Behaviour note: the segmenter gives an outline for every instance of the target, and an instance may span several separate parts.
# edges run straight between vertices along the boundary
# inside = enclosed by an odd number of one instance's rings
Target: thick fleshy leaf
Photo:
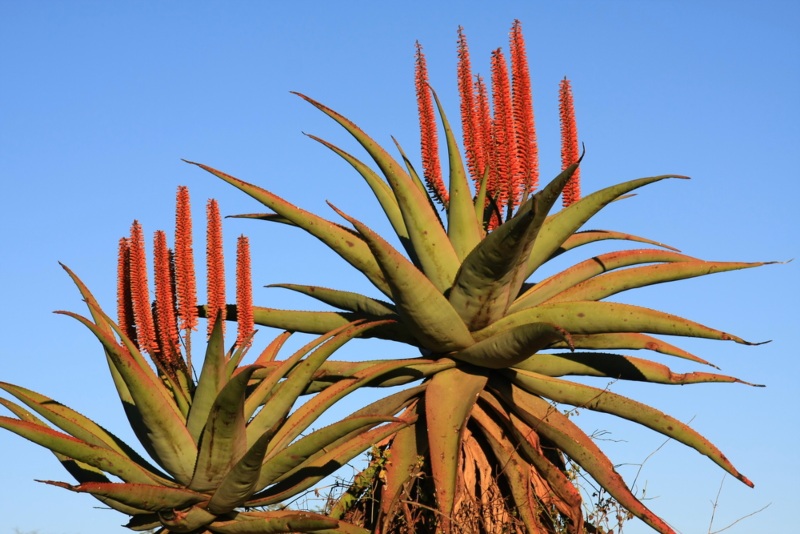
[[[367,387],[390,387],[402,385],[423,379],[434,374],[456,366],[455,362],[448,358],[439,358],[435,360],[429,360],[421,358],[405,360],[405,365],[393,371],[384,373],[374,380],[367,383]],[[304,393],[315,393],[322,390],[336,382],[354,377],[357,372],[372,367],[383,362],[379,360],[368,360],[360,362],[345,362],[328,360],[314,377],[314,381],[310,384]]]
[[[538,507],[531,491],[530,465],[517,453],[515,444],[508,438],[505,432],[479,405],[475,405],[470,416],[476,421],[500,466],[502,466],[502,474],[508,485],[515,504],[514,510],[526,526],[529,532],[538,532],[543,530],[543,526],[538,519],[538,515],[536,511]]]
[[[476,216],[472,200],[472,196],[460,152],[453,132],[440,101],[435,91],[431,89],[444,129],[448,153],[449,167],[449,200],[447,208],[447,217],[448,223],[447,234],[460,261],[463,261],[480,242],[483,237],[480,219]]]
[[[636,249],[632,250],[617,251],[599,255],[579,263],[536,284],[519,296],[509,309],[511,313],[543,303],[587,280],[607,272],[624,267],[649,263],[684,262],[696,259],[676,252],[653,249]]]
[[[136,483],[149,483],[174,484],[169,481],[155,475],[132,460],[116,451],[103,447],[94,446],[40,424],[20,420],[8,417],[0,416],[0,428],[4,428],[24,438],[50,450],[102,470],[127,482]]]
[[[501,332],[460,351],[450,354],[455,359],[483,367],[497,369],[514,366],[527,359],[540,350],[549,346],[557,341],[564,340],[569,343],[570,334],[558,326],[547,323],[531,323],[517,326]]]
[[[121,440],[100,426],[90,419],[50,398],[22,387],[6,383],[0,383],[0,388],[11,394],[34,410],[52,424],[68,434],[89,444],[111,449],[129,458],[146,469],[152,472],[155,477],[164,477],[153,466]],[[18,413],[14,412],[20,419],[27,420],[22,417]],[[2,399],[4,406],[9,401]]]
[[[474,343],[467,327],[439,289],[407,259],[373,231],[358,221],[339,212],[344,217],[353,224],[369,245],[385,276],[398,313],[405,324],[422,346],[434,352],[444,352],[464,348]]]
[[[299,436],[321,415],[335,403],[350,393],[367,384],[378,379],[382,376],[400,369],[405,365],[405,361],[396,361],[388,360],[355,373],[353,378],[340,381],[314,396],[294,411],[278,431],[270,445],[267,460],[294,441]],[[360,415],[369,415],[362,412],[356,412]]]
[[[477,330],[488,325],[502,317],[519,292],[517,272],[525,266],[540,222],[534,210],[528,210],[526,213],[501,225],[492,232],[471,251],[462,264],[448,298],[450,303],[471,330]]]
[[[607,390],[524,371],[507,371],[515,384],[530,393],[551,399],[559,403],[568,404],[590,410],[608,413],[638,423],[684,444],[708,457],[733,476],[752,488],[754,484],[738,471],[722,453],[706,439],[687,425],[674,418],[659,411],[652,407]]]
[[[296,441],[284,449],[271,456],[269,460],[262,466],[259,484],[269,485],[281,479],[283,475],[291,471],[314,455],[325,450],[333,443],[348,435],[362,433],[380,424],[399,420],[393,417],[385,415],[367,415],[363,416],[350,416],[330,425],[317,430],[310,434]]]
[[[566,416],[562,414],[548,402],[537,396],[528,393],[517,387],[506,382],[493,381],[493,389],[502,399],[526,424],[551,441],[582,468],[615,499],[625,508],[661,534],[675,534],[668,525],[645,506],[633,495],[623,479],[616,471],[613,464],[597,446],[592,439],[583,432]]]
[[[254,307],[254,324],[295,332],[301,332],[315,334],[324,334],[358,320],[374,318],[359,314],[344,312],[300,311],[292,310],[284,310],[261,307]],[[365,337],[376,337],[413,345],[417,343],[406,330],[395,324],[385,324],[375,329],[365,332]]]
[[[122,483],[87,483],[76,486],[61,482],[51,481],[41,481],[49,484],[80,493],[89,493],[96,496],[106,497],[136,508],[155,512],[166,509],[182,509],[207,500],[208,496],[183,488],[171,488],[157,485]]]
[[[473,334],[476,340],[483,340],[500,332],[518,325],[539,322],[553,323],[563,328],[572,334],[587,334],[629,332],[644,332],[654,334],[671,335],[733,341],[743,344],[754,344],[739,337],[703,325],[678,316],[642,307],[612,302],[577,301],[551,304],[547,303],[509,315],[486,328]]]
[[[615,354],[595,352],[572,352],[574,353],[537,354],[514,366],[517,369],[551,377],[573,376],[589,376],[664,384],[727,383],[741,383],[747,385],[761,387],[730,376],[703,372],[675,373],[665,365],[643,359]]]
[[[348,162],[365,180],[375,195],[394,230],[407,252],[413,253],[408,234],[397,200],[390,186],[370,168],[365,164],[345,151],[326,141],[310,134],[306,134],[311,138],[329,148]]]
[[[245,394],[250,376],[259,367],[251,365],[243,368],[220,391],[211,409],[199,443],[196,466],[189,488],[196,491],[207,492],[217,488],[220,482],[247,451],[246,421],[244,415]]]
[[[421,471],[422,467],[421,457],[424,457],[426,439],[424,435],[424,429],[421,424],[406,426],[400,430],[392,437],[388,450],[391,460],[386,463],[384,484],[382,490],[382,497],[380,501],[381,513],[385,516],[389,516],[393,508],[399,504],[398,500],[413,475]],[[413,403],[401,416],[408,419],[415,419],[419,416],[418,411],[420,403]]]
[[[528,261],[527,271],[528,277],[554,254],[567,240],[572,235],[592,217],[611,202],[632,191],[645,185],[669,178],[687,178],[679,175],[663,175],[634,180],[606,188],[591,194],[583,198],[549,218],[543,225]]]
[[[208,420],[209,414],[219,393],[227,382],[226,371],[226,363],[223,332],[223,321],[218,317],[213,326],[211,335],[208,341],[205,356],[187,420],[186,426],[195,442],[199,443],[201,434]]]
[[[420,190],[398,163],[379,145],[352,122],[324,105],[300,93],[295,93],[343,126],[362,146],[375,161],[386,178],[393,191],[404,220],[413,249],[422,269],[431,282],[442,294],[452,285],[460,262],[454,249],[430,204],[430,200],[424,191]]]
[[[187,484],[191,479],[197,448],[195,443],[185,426],[185,421],[165,388],[152,371],[147,372],[134,358],[129,350],[123,348],[105,331],[84,317],[70,312],[58,312],[75,318],[89,328],[102,343],[127,386],[141,419],[141,423],[147,430],[147,436],[140,436],[154,453],[154,459],[180,483]]]
[[[272,284],[266,287],[276,287],[283,288],[298,292],[316,299],[331,306],[347,311],[374,317],[376,319],[381,319],[389,317],[396,317],[393,304],[368,297],[358,293],[326,288],[318,286],[291,284]]]
[[[623,240],[642,243],[678,252],[679,250],[663,243],[642,237],[622,232],[606,230],[596,230],[590,230],[578,231],[569,236],[556,251],[552,254],[551,259],[565,252],[581,246],[606,240]]]
[[[713,274],[762,266],[773,262],[759,262],[755,263],[739,262],[716,262],[696,260],[694,261],[682,261],[678,263],[658,264],[632,268],[613,272],[594,277],[560,293],[547,302],[554,302],[600,300],[621,292],[650,285],[686,279]]]
[[[339,522],[321,515],[308,512],[302,512],[286,510],[278,511],[256,512],[244,512],[237,514],[234,520],[216,521],[207,527],[210,532],[217,534],[273,534],[295,532],[310,532],[337,527]]]
[[[409,424],[408,422],[393,422],[356,435],[336,445],[311,461],[306,462],[294,469],[292,474],[280,482],[253,496],[246,506],[266,506],[281,502],[311,487],[341,467],[374,444],[379,442]]]
[[[368,278],[378,289],[387,294],[387,288],[380,271],[366,244],[350,232],[338,225],[307,211],[301,209],[287,202],[281,198],[259,187],[202,164],[186,161],[211,173],[249,195],[280,215],[285,217],[304,230],[320,240]]]
[[[312,377],[322,363],[345,343],[367,330],[379,324],[379,322],[354,324],[342,330],[328,340],[294,367],[270,398],[268,409],[262,409],[250,422],[247,426],[247,442],[249,447],[254,443],[256,439],[286,417],[289,411],[306,388]],[[282,426],[279,436],[283,436],[290,432],[288,422]],[[302,427],[294,437],[306,428]],[[317,401],[316,397],[309,402]],[[270,449],[274,448],[271,443]]]
[[[718,367],[701,358],[662,340],[645,334],[628,332],[616,333],[581,335],[571,335],[573,347],[568,347],[566,343],[560,342],[554,344],[553,348],[591,349],[596,350],[624,349],[633,350],[648,350],[667,355],[673,356],[716,368]]]
[[[451,517],[455,500],[457,476],[459,465],[459,452],[462,438],[470,413],[479,393],[487,382],[487,376],[475,374],[456,368],[438,373],[431,378],[425,393],[424,403],[430,453],[431,470],[436,491],[436,500],[439,511],[445,519]]]
[[[262,464],[270,441],[274,435],[274,429],[270,429],[259,437],[241,458],[232,467],[220,482],[218,487],[207,505],[208,510],[216,515],[224,514],[242,506],[255,492],[261,489],[257,485],[261,471]]]

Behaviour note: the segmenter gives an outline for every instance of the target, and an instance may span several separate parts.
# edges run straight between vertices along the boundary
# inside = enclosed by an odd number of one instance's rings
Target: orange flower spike
[[[139,348],[153,354],[157,349],[156,337],[150,301],[147,277],[147,269],[143,234],[141,226],[138,221],[134,221],[129,242],[130,248],[130,261],[129,265],[131,284],[131,293]]]
[[[251,268],[249,240],[243,235],[238,238],[237,244],[236,287],[237,318],[238,328],[237,345],[241,346],[244,343],[250,343],[250,338],[254,329]]]
[[[165,232],[159,230],[155,233],[154,242],[154,271],[156,299],[155,307],[156,311],[155,322],[162,355],[166,367],[172,369],[176,367],[179,352],[177,322],[175,312],[175,301],[173,289],[173,274],[170,250],[167,245]]]
[[[560,82],[559,95],[559,103],[561,127],[562,146],[561,153],[563,170],[580,159],[580,154],[575,116],[573,96],[569,80],[565,78]],[[565,208],[580,199],[580,168],[578,168],[566,185],[562,193],[562,203]]]
[[[518,181],[519,177],[512,102],[507,65],[503,53],[499,48],[492,53],[491,63],[492,67],[492,88],[494,109],[492,130],[494,142],[493,159],[498,187],[497,196],[498,209],[502,212],[503,207],[507,206],[509,216],[515,204],[518,194],[519,185]]]
[[[439,154],[437,129],[431,92],[428,82],[427,64],[421,46],[417,41],[416,48],[415,82],[420,126],[420,137],[423,171],[424,177],[429,191],[436,201],[445,206],[450,199],[442,178]]]
[[[485,167],[490,164],[489,152],[492,145],[492,122],[487,89],[482,77],[478,75],[474,83],[475,91],[475,99],[476,113],[478,126],[476,147],[478,156],[479,166],[482,170],[480,174],[475,177],[476,190],[479,188],[485,172]],[[497,188],[497,184],[491,180],[495,173],[490,173],[487,185],[487,193],[492,194]]]
[[[194,258],[192,242],[192,224],[189,192],[187,186],[180,186],[177,193],[176,210],[175,255],[176,290],[178,305],[179,328],[187,331],[187,340],[189,331],[196,329],[198,320]]]
[[[130,242],[128,238],[121,238],[119,242],[118,261],[117,294],[117,298],[118,324],[123,332],[136,344],[136,337],[135,322],[131,289],[130,256]]]
[[[476,96],[473,90],[473,78],[467,42],[461,26],[458,26],[458,46],[457,50],[458,60],[457,69],[458,87],[460,98],[460,103],[463,139],[468,171],[474,182],[479,183],[483,176],[484,159],[482,140],[479,129],[478,109],[476,103]]]
[[[510,47],[512,78],[512,99],[517,148],[517,154],[522,186],[522,195],[521,200],[538,187],[538,149],[536,139],[532,92],[524,39],[522,34],[520,20],[515,20],[511,29],[510,42]]]
[[[225,320],[226,309],[225,290],[224,261],[222,243],[222,229],[220,212],[216,200],[210,199],[207,205],[207,304],[208,334],[211,334],[217,314],[221,312],[221,319]]]

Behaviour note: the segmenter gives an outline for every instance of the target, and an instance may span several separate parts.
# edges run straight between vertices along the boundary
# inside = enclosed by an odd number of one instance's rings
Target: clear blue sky
[[[418,140],[413,85],[414,40],[424,45],[434,87],[456,118],[455,47],[457,25],[465,26],[475,70],[487,74],[490,50],[506,44],[513,18],[522,20],[531,68],[543,175],[553,175],[558,167],[557,85],[564,75],[572,79],[580,138],[588,147],[582,176],[585,193],[632,178],[667,173],[690,174],[692,181],[659,183],[616,205],[590,225],[648,236],[707,259],[757,261],[799,258],[797,149],[800,144],[800,5],[792,1],[612,1],[446,2],[0,2],[0,271],[5,305],[0,308],[0,380],[24,385],[74,407],[126,438],[131,437],[110,383],[100,347],[78,323],[50,312],[57,309],[83,311],[79,296],[56,262],[65,262],[83,278],[106,307],[113,311],[117,241],[138,217],[148,234],[160,228],[171,234],[175,187],[185,183],[191,190],[199,228],[205,198],[217,198],[225,215],[259,210],[251,200],[179,159],[201,161],[270,189],[304,207],[334,217],[325,204],[326,199],[381,230],[380,217],[359,177],[346,165],[300,132],[315,133],[354,151],[356,147],[334,124],[288,91],[302,91],[350,117],[383,144],[394,135],[415,159]],[[772,503],[765,511],[732,527],[726,533],[779,532],[796,520],[798,457],[798,262],[651,288],[620,298],[686,316],[755,341],[775,340],[758,348],[700,341],[680,343],[735,376],[769,386],[761,390],[739,385],[613,387],[688,421],[720,447],[756,485],[755,490],[725,478],[712,531]],[[70,479],[50,454],[5,431],[0,434],[0,533],[87,534],[122,532],[123,515],[92,508],[97,501],[36,483],[32,479]],[[368,283],[296,230],[258,222],[227,220],[225,232],[230,252],[237,234],[246,233],[253,243],[256,304],[312,308],[315,304],[262,285],[278,282],[313,283],[369,292]],[[682,533],[708,532],[712,506],[724,472],[695,452],[670,442],[647,462],[637,480],[651,507]],[[663,442],[662,436],[583,411],[578,420],[588,430],[609,430],[611,441],[601,443],[617,464],[639,464]],[[408,355],[408,349],[366,342],[343,349],[348,358]],[[624,532],[636,534],[650,531],[633,521]],[[680,372],[703,370],[679,361],[673,366]],[[262,331],[256,341],[265,344],[273,332]],[[619,468],[630,479],[637,468]]]

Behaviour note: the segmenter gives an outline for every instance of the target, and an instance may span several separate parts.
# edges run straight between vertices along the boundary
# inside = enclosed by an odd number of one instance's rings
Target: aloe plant
[[[210,331],[197,381],[191,360],[191,332],[198,327],[188,191],[179,188],[175,254],[167,249],[165,233],[155,232],[155,302],[150,301],[141,225],[135,221],[130,237],[120,240],[118,321],[112,321],[77,275],[64,266],[89,308],[90,317],[62,311],[88,328],[102,344],[110,372],[131,427],[152,462],[89,418],[45,396],[14,384],[0,383],[0,388],[18,402],[0,397],[0,402],[16,417],[0,416],[0,426],[52,451],[78,484],[49,481],[45,483],[94,496],[107,506],[130,516],[128,529],[183,533],[366,532],[361,528],[316,513],[288,510],[257,511],[301,493],[367,448],[411,423],[411,418],[393,416],[419,392],[411,390],[380,400],[328,426],[309,433],[309,426],[335,402],[364,383],[404,363],[388,364],[357,373],[292,409],[310,385],[321,364],[347,341],[382,323],[355,321],[322,334],[282,361],[276,358],[289,333],[280,334],[251,364],[242,364],[254,337],[253,326],[248,310],[252,304],[248,239],[239,237],[237,252],[237,306],[239,325],[236,344],[226,352],[223,331],[226,312],[219,212],[215,201],[209,202],[208,264]],[[143,357],[148,353],[155,369]]]
[[[580,494],[566,474],[565,457],[579,465],[625,508],[660,533],[673,530],[637,499],[594,441],[557,408],[561,405],[577,406],[634,421],[699,451],[747,486],[753,485],[713,444],[684,423],[639,401],[570,379],[574,375],[667,384],[745,381],[712,372],[675,373],[665,365],[618,351],[654,352],[710,366],[705,360],[655,336],[695,337],[753,345],[742,338],[664,311],[610,301],[610,296],[639,287],[764,265],[759,263],[707,261],[682,254],[672,247],[621,230],[581,230],[603,208],[645,186],[687,177],[669,174],[626,181],[581,197],[579,175],[580,157],[571,88],[567,79],[561,83],[562,172],[538,191],[538,167],[529,76],[520,24],[516,20],[511,31],[511,75],[501,50],[492,54],[492,107],[482,78],[473,79],[465,35],[459,27],[458,72],[464,139],[464,157],[436,94],[428,86],[424,54],[417,45],[417,92],[422,136],[422,174],[418,173],[398,144],[399,161],[350,120],[308,96],[296,93],[347,130],[374,161],[377,170],[335,145],[311,136],[348,162],[364,178],[386,215],[402,248],[398,250],[365,224],[331,206],[351,227],[312,214],[260,187],[203,164],[199,166],[262,203],[271,212],[241,216],[288,224],[313,235],[365,276],[383,298],[311,285],[278,284],[331,305],[339,311],[301,311],[254,307],[255,323],[318,335],[362,319],[380,324],[357,333],[415,346],[422,354],[367,385],[388,386],[423,380],[401,417],[416,420],[382,443],[378,515],[367,522],[377,531],[410,528],[408,500],[437,508],[430,523],[416,527],[453,531],[471,504],[478,510],[477,531],[491,531],[514,519],[518,531],[549,532],[562,520],[569,532],[584,532]],[[595,255],[547,278],[539,274],[552,258],[604,240],[628,241],[638,247]],[[326,362],[319,367],[309,391],[347,381],[387,361]],[[442,178],[434,111],[438,110],[448,156],[449,186]],[[496,490],[501,494],[500,513],[491,518],[495,506],[486,497]],[[430,491],[420,489],[419,474],[429,475]],[[560,195],[564,208],[555,210]]]

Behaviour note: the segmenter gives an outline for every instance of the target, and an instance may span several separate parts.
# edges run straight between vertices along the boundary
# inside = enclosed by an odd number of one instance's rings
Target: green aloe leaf
[[[357,320],[370,319],[361,314],[342,312],[331,312],[284,310],[261,307],[254,307],[254,320],[255,324],[291,331],[295,331],[321,335]],[[389,323],[381,326],[372,331],[365,332],[366,337],[377,337],[408,344],[415,345],[415,341],[404,328]]]
[[[459,271],[448,299],[451,304],[472,331],[485,327],[504,315],[509,306],[517,296],[519,288],[516,284],[519,280],[517,273],[525,264],[538,229],[536,211],[529,210],[524,214],[514,218],[500,226],[476,246],[464,261]]]
[[[209,501],[207,507],[208,511],[216,515],[220,515],[231,512],[236,508],[241,507],[254,493],[260,489],[257,484],[259,479],[263,462],[269,443],[274,435],[275,429],[273,428],[261,435],[246,452],[232,467],[220,482],[218,487]]]
[[[196,491],[207,492],[218,487],[220,482],[247,451],[246,421],[244,415],[245,394],[250,376],[259,367],[251,365],[242,368],[220,391],[211,409],[201,437],[194,474],[188,488]]]
[[[309,427],[317,418],[334,404],[348,394],[379,378],[384,375],[395,371],[404,367],[405,362],[388,360],[355,373],[353,378],[340,381],[322,391],[295,410],[278,431],[270,444],[267,461],[275,454],[287,446]],[[368,415],[362,412],[357,415]]]
[[[621,292],[650,285],[686,279],[717,273],[752,268],[775,262],[715,262],[699,260],[675,263],[651,265],[631,268],[604,274],[578,284],[552,298],[548,302],[582,301],[589,300],[600,300]]]
[[[550,377],[558,377],[574,375],[599,377],[664,384],[725,383],[741,383],[746,385],[764,387],[743,381],[734,377],[720,374],[703,372],[675,373],[665,365],[643,359],[616,354],[593,352],[575,352],[571,353],[547,354],[537,354],[515,365],[515,369],[531,372]]]
[[[439,289],[408,260],[378,235],[365,225],[341,212],[338,212],[354,226],[367,242],[381,268],[390,287],[392,296],[398,313],[406,325],[423,346],[435,352],[445,352],[466,347],[472,344],[473,340],[467,327]]]
[[[549,218],[543,225],[528,261],[527,272],[528,277],[555,253],[567,240],[572,235],[592,217],[611,202],[640,187],[668,178],[687,178],[679,175],[664,175],[634,180],[606,188],[591,194],[583,198]]]
[[[425,393],[424,404],[430,454],[431,469],[436,490],[436,500],[439,511],[445,519],[451,517],[455,500],[457,475],[459,467],[458,457],[464,430],[470,413],[479,393],[487,382],[487,376],[474,374],[458,368],[454,368],[436,374],[431,378]]]
[[[612,302],[576,301],[551,304],[547,303],[509,315],[486,328],[473,334],[476,340],[483,340],[500,332],[518,325],[539,322],[545,322],[558,325],[572,334],[587,334],[629,332],[644,332],[653,334],[670,335],[734,341],[738,343],[750,345],[754,344],[736,336],[703,325],[678,316],[642,307]]]
[[[514,510],[530,532],[542,531],[544,527],[538,519],[538,514],[534,507],[536,503],[531,492],[530,464],[522,458],[516,450],[515,444],[510,441],[506,433],[478,404],[472,410],[471,416],[476,422],[481,430],[499,465],[503,466],[502,473],[510,489],[515,505]]]
[[[442,294],[452,285],[459,265],[458,257],[441,224],[435,211],[431,209],[430,200],[425,192],[420,190],[397,162],[381,147],[352,122],[329,108],[310,98],[299,93],[294,93],[313,105],[344,127],[362,146],[376,162],[392,189],[400,209],[416,256],[424,273]]]
[[[116,476],[127,482],[136,483],[155,483],[170,485],[175,485],[167,480],[157,476],[131,459],[116,451],[103,447],[88,444],[83,441],[40,424],[8,417],[0,416],[0,427],[10,431],[43,447]]]
[[[524,371],[507,371],[516,385],[530,393],[548,398],[560,403],[568,404],[595,411],[608,413],[638,423],[684,444],[696,450],[709,458],[733,476],[748,486],[753,487],[753,483],[738,471],[717,448],[701,435],[682,422],[647,405],[609,391],[577,383],[544,376]]]
[[[343,310],[374,317],[376,319],[382,319],[388,317],[396,317],[396,313],[392,304],[387,302],[371,298],[358,293],[343,291],[316,286],[292,284],[272,284],[266,287],[274,287],[283,288],[298,292],[316,299],[326,304]]]
[[[82,316],[69,312],[57,312],[74,318],[91,330],[103,345],[124,380],[141,418],[141,424],[147,429],[148,435],[139,437],[154,452],[154,459],[180,483],[187,484],[191,479],[198,448],[185,426],[185,421],[163,385],[149,368],[145,370],[128,349],[121,347],[107,332]],[[107,324],[115,326],[111,321],[107,319]]]
[[[374,193],[396,234],[404,246],[407,253],[412,255],[413,251],[403,217],[392,189],[381,177],[365,164],[345,151],[326,141],[310,134],[306,134],[311,138],[329,148],[348,162],[365,180]]]
[[[478,342],[470,347],[452,354],[452,358],[487,368],[497,369],[514,366],[527,359],[540,350],[551,345],[556,341],[565,340],[569,343],[570,334],[561,327],[548,323],[529,323],[514,327]]]
[[[251,500],[245,504],[250,507],[265,506],[281,502],[311,487],[330,474],[334,472],[375,443],[379,442],[410,423],[404,421],[389,423],[359,434],[341,442],[319,456],[296,467],[292,474],[280,482],[253,496]]]
[[[233,520],[216,521],[207,527],[210,532],[217,534],[273,534],[293,532],[311,532],[337,527],[339,522],[321,515],[305,512],[287,511],[249,512],[238,513]]]
[[[718,367],[705,360],[694,355],[676,346],[649,335],[631,332],[613,333],[582,335],[571,335],[573,349],[611,350],[610,349],[648,350],[667,355],[673,356],[716,368]],[[554,343],[553,348],[570,348],[565,342]]]
[[[426,440],[423,427],[418,424],[408,426],[401,429],[393,436],[388,448],[388,454],[390,461],[386,463],[384,484],[382,489],[383,495],[380,501],[381,513],[385,516],[389,516],[393,507],[399,504],[398,499],[414,474],[421,470]],[[416,420],[419,416],[419,403],[414,403],[403,412],[401,417],[411,420]]]
[[[627,233],[607,230],[586,230],[576,232],[569,236],[553,254],[550,259],[563,253],[581,246],[606,240],[622,240],[642,243],[678,252],[679,250],[663,243]]]
[[[224,324],[219,315],[213,326],[211,335],[208,341],[205,356],[187,420],[186,426],[195,442],[199,443],[201,435],[208,419],[210,412],[219,393],[227,382],[226,369],[226,361],[222,328]]]
[[[68,434],[91,445],[108,448],[126,456],[144,468],[149,470],[157,477],[164,477],[161,473],[121,440],[88,418],[76,411],[48,397],[22,387],[6,383],[0,383],[0,388],[6,391],[30,407],[49,422]],[[21,414],[11,408],[10,403],[4,399],[0,399],[2,403],[14,412],[20,419],[38,422],[21,416]]]
[[[352,415],[337,422],[322,428],[300,439],[273,455],[262,466],[258,485],[270,485],[280,480],[282,476],[291,471],[314,455],[326,450],[333,443],[348,435],[355,433],[359,434],[379,424],[399,420],[388,415],[368,415],[356,416]]]
[[[543,303],[585,281],[589,280],[598,275],[624,267],[649,263],[685,262],[696,259],[676,252],[653,249],[635,249],[613,252],[599,255],[579,263],[536,284],[521,295],[509,308],[510,313],[534,306]],[[598,300],[596,299],[579,299],[583,300]]]
[[[625,508],[661,534],[674,534],[673,530],[634,496],[610,461],[589,436],[582,431],[566,416],[562,414],[548,402],[513,385],[494,382],[493,388],[507,405],[529,426],[551,441],[582,468],[615,499]]]
[[[247,433],[248,447],[252,445],[258,437],[284,419],[305,389],[310,381],[313,375],[326,359],[345,343],[372,327],[377,326],[380,322],[353,324],[337,333],[295,366],[277,390],[270,396],[269,409],[262,409],[250,422],[247,426]],[[281,435],[285,435],[289,430],[288,421],[281,429]],[[298,431],[292,438],[296,437],[304,428]],[[298,410],[293,416],[297,416]],[[311,402],[318,400],[314,398]]]
[[[300,209],[268,191],[205,165],[198,163],[186,161],[211,173],[249,195],[277,213],[320,240],[368,278],[379,290],[387,294],[387,288],[380,271],[366,244],[357,237],[347,230],[310,212]]]
[[[453,132],[440,101],[435,91],[431,88],[444,129],[448,153],[449,165],[449,202],[447,208],[447,217],[448,223],[447,234],[460,261],[464,261],[469,254],[481,241],[482,237],[481,218],[476,217],[470,189],[460,152]]]
[[[41,481],[47,484],[67,489],[74,492],[91,494],[97,496],[109,498],[135,508],[154,512],[166,509],[183,509],[206,500],[208,496],[183,488],[172,488],[156,485],[125,483],[87,483],[76,486],[61,482],[51,481]]]
[[[455,362],[448,358],[440,358],[436,360],[429,360],[421,358],[405,360],[405,365],[393,371],[385,373],[365,385],[369,387],[390,387],[403,385],[423,379],[437,373],[456,366]],[[369,360],[360,362],[327,361],[321,368],[320,372],[314,376],[314,379],[304,393],[316,393],[339,381],[354,377],[357,372],[383,362],[379,360]]]

